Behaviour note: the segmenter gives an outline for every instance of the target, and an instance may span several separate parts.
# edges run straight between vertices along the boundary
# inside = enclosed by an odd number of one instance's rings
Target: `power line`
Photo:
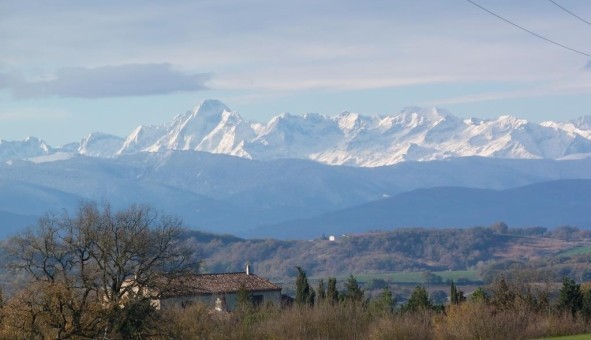
[[[577,15],[571,11],[564,7],[552,0],[547,0],[552,3],[566,12],[577,18],[583,22],[589,25],[591,25],[591,22],[588,21]]]
[[[569,47],[564,45],[545,37],[538,34],[519,25],[489,10],[475,2],[471,0],[465,0],[494,16],[520,29],[528,33],[548,42],[563,48],[582,55],[589,57],[591,57],[591,54]]]

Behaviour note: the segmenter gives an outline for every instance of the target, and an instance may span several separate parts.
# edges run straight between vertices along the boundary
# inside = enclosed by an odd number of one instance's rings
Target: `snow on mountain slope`
[[[164,150],[190,150],[229,154],[244,157],[249,157],[242,149],[243,141],[254,138],[255,133],[248,123],[237,114],[229,110],[223,103],[213,100],[206,100],[193,111],[176,117],[162,136],[152,145],[146,145],[145,150],[153,152]]]
[[[80,145],[78,149],[78,153],[84,155],[95,157],[113,157],[121,148],[125,140],[123,138],[115,136],[108,134],[97,132],[95,132],[90,134],[80,142]]]
[[[140,125],[128,136],[121,147],[117,152],[117,154],[133,153],[142,151],[149,146],[155,143],[166,133],[169,126],[164,125],[162,126],[148,126]]]
[[[33,137],[28,137],[22,141],[10,141],[0,140],[0,161],[6,161],[14,159],[25,159],[48,155],[55,151],[43,141]]]
[[[537,159],[560,159],[591,153],[591,130],[588,123],[591,119],[582,118],[571,123],[558,123],[550,122],[539,124],[508,116],[502,116],[494,120],[461,119],[443,110],[435,108],[427,109],[415,107],[407,108],[397,114],[382,116],[364,116],[357,113],[344,113],[334,117],[317,114],[293,115],[287,113],[274,117],[265,125],[247,122],[219,101],[207,100],[193,111],[178,117],[167,127],[160,128],[168,131],[151,144],[145,143],[139,148],[121,150],[121,154],[142,150],[154,152],[167,149],[180,150],[194,150],[225,154],[252,159],[266,160],[286,158],[308,159],[331,165],[347,165],[369,167],[389,165],[405,161],[425,161],[457,157],[478,156],[498,158]]]
[[[53,149],[41,141],[31,138],[21,142],[0,142],[0,160],[17,159],[28,159],[60,151],[107,158],[142,152],[159,152],[167,150],[201,151],[258,160],[268,160],[288,158],[307,159],[331,165],[346,165],[366,167],[384,166],[407,161],[425,161],[474,156],[516,159],[571,159],[587,157],[591,152],[591,115],[568,122],[545,122],[540,124],[509,116],[502,116],[495,119],[461,119],[444,110],[432,108],[409,107],[396,114],[366,116],[356,113],[346,112],[333,117],[312,113],[301,115],[282,114],[273,118],[265,124],[247,121],[218,100],[206,100],[192,111],[176,116],[170,123],[154,126],[139,126],[125,139],[100,133],[93,133],[79,143],[77,148],[71,145]]]
[[[315,159],[314,155],[325,150],[339,145],[343,137],[343,133],[338,127],[335,121],[325,116],[317,114],[308,114],[301,116],[296,116],[286,113],[272,119],[252,142],[246,144],[245,148],[247,152],[253,155],[253,158],[266,160],[284,158]]]

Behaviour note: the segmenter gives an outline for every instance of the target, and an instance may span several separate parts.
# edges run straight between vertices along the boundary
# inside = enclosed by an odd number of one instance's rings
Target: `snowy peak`
[[[226,105],[216,100],[205,100],[193,110],[174,118],[170,124],[152,127],[138,127],[128,138],[124,146],[119,153],[120,154],[142,151],[157,152],[164,150],[190,150],[220,153],[249,158],[251,157],[243,148],[246,141],[252,140],[257,136],[252,124],[246,121],[236,113],[231,111]]]
[[[256,158],[265,159],[288,158],[292,158],[315,159],[315,154],[323,152],[326,148],[339,143],[343,137],[343,133],[339,127],[338,122],[326,116],[314,113],[310,113],[300,116],[285,113],[270,120],[265,127],[252,142],[246,145],[246,150]]]
[[[225,104],[218,100],[208,99],[205,100],[199,105],[194,109],[193,113],[202,117],[209,116],[217,116],[221,115],[224,111],[230,112],[230,110]]]
[[[192,150],[198,150],[198,146],[204,138],[222,122],[223,114],[230,111],[223,103],[215,100],[206,100],[193,111],[177,118],[173,124],[171,131],[159,141],[158,149],[164,148],[169,149]]]
[[[128,153],[132,153],[144,151],[147,147],[154,144],[160,138],[166,133],[166,126],[148,126],[140,125],[127,137],[122,146],[117,152],[118,155]]]
[[[0,161],[6,161],[14,159],[27,159],[51,154],[54,150],[42,140],[34,137],[27,137],[21,141],[10,141],[0,140]]]
[[[99,132],[95,132],[90,134],[80,142],[80,145],[78,149],[79,154],[95,157],[102,157],[106,158],[113,157],[121,148],[125,140],[123,138],[112,135]]]

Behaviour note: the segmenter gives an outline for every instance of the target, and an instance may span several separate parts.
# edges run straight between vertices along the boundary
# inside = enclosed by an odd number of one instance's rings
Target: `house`
[[[254,305],[262,305],[270,302],[279,307],[281,303],[281,287],[272,283],[268,280],[258,276],[252,273],[248,265],[244,272],[204,274],[194,274],[175,279],[161,296],[158,300],[153,301],[155,306],[160,309],[164,309],[174,307],[185,307],[197,302],[206,304],[217,310],[233,311],[236,307],[237,299],[237,295],[240,290],[244,289],[250,293]]]

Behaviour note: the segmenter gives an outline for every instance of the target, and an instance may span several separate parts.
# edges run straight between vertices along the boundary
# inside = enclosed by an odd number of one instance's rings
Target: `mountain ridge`
[[[364,167],[375,167],[395,164],[408,161],[425,161],[474,156],[517,159],[559,159],[577,157],[588,157],[591,152],[591,116],[584,116],[568,122],[557,122],[551,121],[536,123],[510,116],[501,116],[495,119],[460,118],[443,109],[433,108],[407,107],[397,114],[383,115],[363,115],[358,113],[346,112],[333,116],[310,113],[302,115],[282,114],[274,117],[265,123],[247,121],[220,101],[214,100],[205,100],[193,110],[177,116],[166,124],[149,126],[140,125],[125,138],[99,133],[91,133],[75,146],[71,144],[61,148],[53,148],[36,138],[20,142],[0,142],[0,161],[12,159],[28,159],[60,152],[107,158],[111,158],[139,152],[161,152],[167,150],[199,151],[222,154],[257,160],[270,160],[286,158],[307,159],[330,165],[344,165]]]

